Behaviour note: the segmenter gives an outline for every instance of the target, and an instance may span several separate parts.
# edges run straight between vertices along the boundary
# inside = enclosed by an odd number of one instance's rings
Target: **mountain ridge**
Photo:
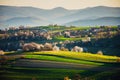
[[[25,25],[23,24],[22,24],[22,20],[25,21],[24,19],[28,20],[28,23],[33,23],[30,21],[37,21],[40,25],[41,26],[42,26],[44,22],[45,23],[44,25],[54,24],[58,24],[61,25],[66,23],[70,23],[78,20],[86,20],[84,19],[88,20],[101,18],[106,17],[120,17],[120,7],[110,7],[102,6],[90,7],[82,9],[71,9],[73,10],[66,9],[62,7],[58,7],[50,9],[46,9],[38,8],[27,6],[19,6],[21,7],[17,6],[18,7],[14,6],[10,6],[0,5],[0,24],[9,25],[10,23],[10,22],[12,22],[11,24],[14,24],[11,26],[15,26],[14,23],[18,23],[17,21],[21,19],[21,22],[18,24]],[[14,18],[15,19],[16,17],[20,18],[18,19],[13,21]],[[28,17],[33,17],[29,21]],[[12,20],[12,21],[9,21],[11,20]]]
[[[111,26],[120,25],[120,17],[101,17],[103,18],[91,19],[79,20],[71,22],[65,24],[63,25],[68,25],[71,26],[69,25],[80,26],[97,26],[95,25],[100,26],[102,25],[107,26]]]
[[[100,7],[102,6],[98,6],[96,7],[86,8],[78,11],[78,12],[65,16],[59,18],[61,19],[57,19],[62,21],[66,20],[70,20],[66,22],[65,23],[77,20],[79,20],[82,19],[80,20],[94,16],[98,17],[96,18],[105,17],[119,17],[120,15],[120,9],[118,6],[117,8],[111,7],[106,7],[104,6]]]

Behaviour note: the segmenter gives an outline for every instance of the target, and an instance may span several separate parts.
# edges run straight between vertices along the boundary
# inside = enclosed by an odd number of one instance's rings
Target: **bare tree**
[[[97,53],[99,55],[103,55],[103,53],[100,49]]]
[[[73,47],[71,51],[76,52],[83,52],[83,48],[81,47],[75,46],[74,49]]]
[[[44,45],[44,49],[45,51],[49,51],[53,50],[52,44],[48,43],[45,43]]]

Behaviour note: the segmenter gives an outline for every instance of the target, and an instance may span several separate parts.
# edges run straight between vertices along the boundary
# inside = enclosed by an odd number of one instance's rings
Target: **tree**
[[[81,78],[82,77],[78,74],[76,74],[74,78],[74,80],[80,80]]]
[[[5,54],[3,50],[0,50],[0,55],[4,55]]]
[[[4,55],[3,55],[1,56],[0,57],[0,65],[1,67],[7,64],[8,57]]]
[[[120,58],[117,58],[117,62],[120,62]]]
[[[61,47],[60,50],[63,51],[69,51],[67,48],[63,47]]]
[[[81,47],[76,46],[70,51],[79,52],[83,52],[83,48]]]
[[[96,53],[99,55],[103,55],[103,52],[101,50]]]
[[[52,44],[48,43],[45,43],[44,45],[44,49],[45,51],[49,51],[53,50]]]
[[[65,79],[63,80],[69,80],[69,77],[67,76],[63,78]]]
[[[59,47],[55,46],[53,47],[53,51],[59,51]]]

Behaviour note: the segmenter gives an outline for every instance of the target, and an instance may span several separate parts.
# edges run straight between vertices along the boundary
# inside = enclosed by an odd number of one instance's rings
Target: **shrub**
[[[0,55],[4,55],[5,54],[3,50],[0,50]]]
[[[20,59],[25,59],[25,57],[24,56],[20,56]]]
[[[117,62],[120,62],[120,58],[117,58]]]
[[[53,51],[59,51],[59,47],[55,46],[53,47]]]
[[[32,77],[32,80],[36,80],[36,78],[34,77]]]
[[[6,56],[0,56],[0,64],[3,65],[7,64],[8,57]]]
[[[76,46],[74,47],[73,48],[71,51],[76,52],[83,52],[83,48],[81,47]]]
[[[74,78],[74,80],[80,80],[81,78],[82,77],[78,74],[76,74]]]
[[[63,78],[65,79],[63,80],[69,80],[69,77],[67,76]]]
[[[103,55],[103,52],[102,51],[98,51],[97,54],[99,55]]]
[[[47,51],[52,51],[53,49],[52,44],[48,43],[45,43],[44,46],[44,50]]]
[[[40,44],[36,44],[38,43],[30,42],[32,43],[28,43],[24,44],[22,48],[23,48],[23,51],[31,51],[40,50],[43,46]]]
[[[67,48],[63,47],[61,47],[60,50],[63,51],[69,51]]]

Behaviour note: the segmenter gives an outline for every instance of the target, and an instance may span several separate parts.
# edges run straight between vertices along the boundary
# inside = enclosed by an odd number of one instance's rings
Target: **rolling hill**
[[[76,11],[74,10],[68,10],[61,7],[57,7],[52,9],[43,9],[31,7],[23,7],[9,6],[0,6],[0,11],[1,9],[0,13],[0,17],[4,16],[4,18],[5,16],[7,20],[8,18],[21,17],[38,17],[39,18],[48,20],[59,17],[69,14],[73,13]]]
[[[112,26],[116,25],[120,25],[120,17],[102,17],[104,18],[91,19],[79,20],[67,23],[64,25],[69,25],[82,26],[97,26],[95,25],[99,26],[104,25]]]
[[[41,25],[45,25],[49,23],[49,22],[46,21],[42,19],[34,17],[14,17],[16,18],[12,18],[5,21],[4,24],[11,26],[14,25],[14,26],[25,25],[34,26],[37,25],[35,26]]]
[[[63,21],[63,23],[66,23],[78,20],[93,19],[105,17],[120,17],[120,8],[118,7],[112,7],[100,6],[96,6],[98,7],[94,7],[82,9],[79,10],[75,13],[61,17],[56,19],[56,20],[61,21]]]
[[[23,25],[30,25],[34,26],[39,25],[58,24],[63,25],[65,24],[70,25],[78,25],[79,21],[83,22],[82,23],[81,25],[86,25],[84,26],[91,25],[103,25],[101,24],[97,24],[103,22],[101,21],[105,21],[104,24],[107,25],[117,25],[118,23],[117,19],[114,19],[120,17],[120,7],[109,7],[103,6],[91,7],[83,9],[73,10],[69,10],[61,7],[57,7],[52,9],[43,9],[31,7],[21,7],[0,5],[0,26],[1,28],[10,26]],[[110,17],[110,22],[109,22],[105,20],[101,20],[101,19],[105,19],[107,18]],[[97,21],[94,20],[96,19]]]

